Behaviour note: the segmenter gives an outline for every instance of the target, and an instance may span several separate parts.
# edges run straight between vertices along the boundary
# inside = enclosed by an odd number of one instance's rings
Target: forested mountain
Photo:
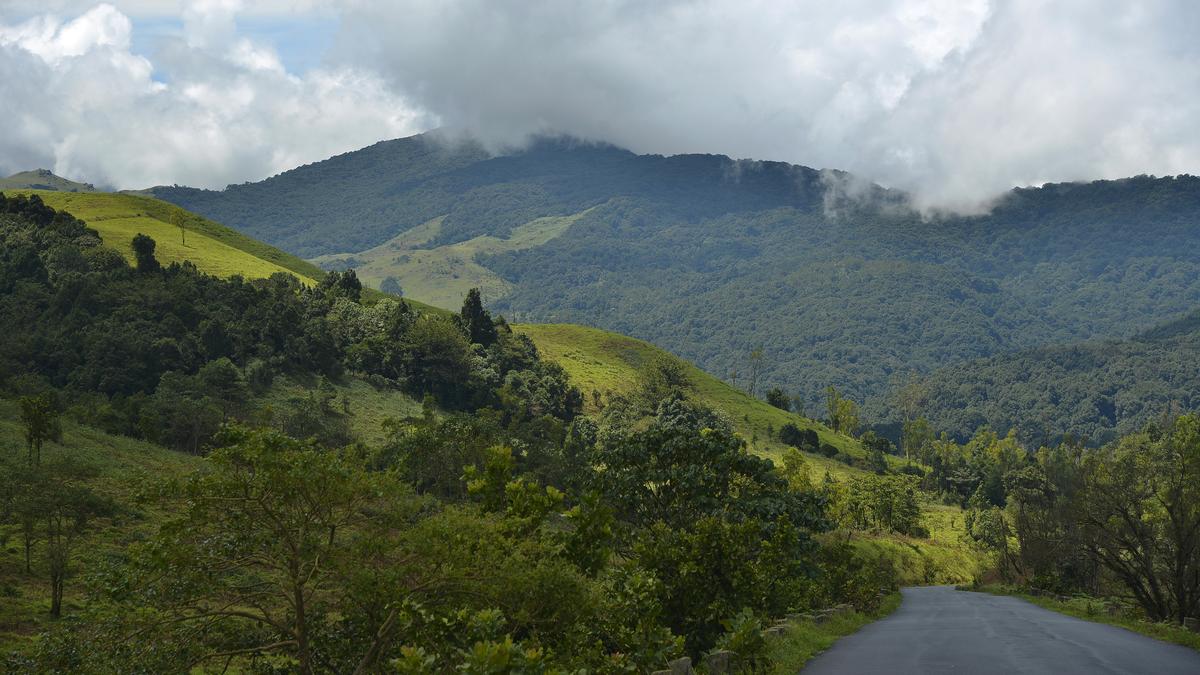
[[[374,275],[394,261],[396,282],[405,289],[410,257],[458,244],[457,253],[438,260],[447,278],[466,273],[493,275],[491,304],[512,319],[591,324],[649,340],[759,393],[778,385],[816,408],[830,384],[886,414],[893,385],[911,374],[1023,349],[1084,340],[1125,338],[1200,305],[1200,263],[1194,254],[1200,233],[1200,178],[1134,178],[1013,190],[981,216],[922,215],[905,207],[905,196],[857,181],[851,176],[784,164],[742,161],[712,155],[644,156],[609,147],[560,139],[538,141],[525,150],[493,156],[471,143],[444,143],[429,135],[384,143],[222,192],[160,187],[153,193],[306,257],[339,253],[352,268],[355,255],[421,226],[422,237],[377,250],[370,264]],[[572,215],[565,230],[526,247],[462,247],[481,234],[503,239],[532,220]]]
[[[1159,422],[1164,415],[1197,409],[1200,399],[1200,311],[1125,340],[1096,341],[1067,345],[1035,348],[955,365],[934,372],[925,382],[923,409],[935,427],[965,439],[985,424],[1003,435],[1013,428],[1030,446],[1055,442],[1066,434],[1100,445],[1140,430],[1147,422]]]

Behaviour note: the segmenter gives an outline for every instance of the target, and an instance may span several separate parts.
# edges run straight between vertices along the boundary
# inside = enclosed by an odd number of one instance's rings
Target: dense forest
[[[458,315],[424,314],[395,299],[365,303],[354,273],[330,274],[312,289],[283,274],[256,281],[208,277],[186,264],[160,265],[152,238],[135,236],[132,266],[83,223],[32,198],[0,198],[0,313],[11,319],[0,337],[0,388],[19,405],[23,452],[0,457],[0,532],[12,543],[16,579],[47,578],[53,622],[22,649],[2,656],[5,669],[44,672],[183,672],[198,668],[250,672],[638,672],[660,668],[671,658],[729,648],[751,669],[767,655],[762,629],[787,613],[841,605],[872,612],[897,580],[889,561],[822,534],[837,526],[923,535],[915,476],[887,473],[846,481],[809,476],[802,453],[791,451],[781,465],[750,454],[727,421],[689,398],[687,377],[673,360],[647,364],[637,389],[608,401],[599,416],[580,417],[582,397],[556,366],[470,295]],[[124,486],[95,478],[99,468],[57,446],[67,421],[203,457],[192,470],[166,475],[135,474]],[[337,397],[337,383],[356,377],[424,399],[421,414],[387,421],[385,442],[369,445],[349,434],[345,421],[355,402]],[[310,393],[277,410],[260,396],[280,376],[311,380]],[[6,595],[25,593],[6,578]]]
[[[933,425],[963,440],[984,424],[1004,434],[1013,429],[1029,445],[1054,444],[1068,436],[1099,446],[1140,430],[1169,412],[1195,411],[1200,403],[1200,379],[1196,365],[1200,362],[1200,311],[1125,340],[1092,342],[1036,348],[964,363],[937,370],[915,386],[920,403]]]
[[[641,156],[609,146],[546,138],[522,150],[492,156],[476,145],[427,135],[387,142],[222,192],[162,187],[153,193],[305,256],[360,251],[443,215],[433,247],[485,234],[502,237],[532,218],[582,213],[566,232],[535,248],[484,256],[478,260],[513,286],[505,297],[488,299],[512,319],[590,324],[652,341],[759,395],[776,385],[816,409],[829,385],[863,403],[872,423],[899,423],[894,393],[906,381],[952,365],[1055,344],[1127,338],[1200,306],[1200,264],[1195,259],[1200,213],[1200,178],[1134,178],[1013,190],[996,201],[985,215],[920,214],[906,207],[906,197],[843,174],[778,163],[741,161],[713,155]],[[1086,419],[1075,409],[1049,434],[1082,433],[1101,439],[1103,429],[1129,430],[1100,408]],[[965,419],[957,406],[931,414],[958,432],[970,433],[964,421],[1009,421],[1029,412],[1024,404]],[[1127,387],[1128,411],[1158,405],[1152,392]]]

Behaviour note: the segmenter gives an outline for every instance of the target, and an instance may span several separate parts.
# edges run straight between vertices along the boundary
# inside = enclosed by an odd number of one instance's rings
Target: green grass
[[[108,527],[92,530],[77,547],[77,569],[91,568],[93,562],[118,553],[131,542],[152,534],[163,514],[135,505],[137,493],[168,477],[183,475],[200,466],[203,459],[126,437],[110,435],[64,417],[62,442],[48,442],[43,448],[43,462],[50,463],[66,459],[97,469],[98,474],[88,482],[94,490],[109,496],[128,510]],[[49,588],[40,547],[35,549],[33,574],[25,574],[20,536],[13,526],[0,525],[0,654],[33,648],[31,638],[49,626]],[[350,379],[334,385],[339,399],[344,396],[351,404],[350,428],[361,441],[376,445],[384,441],[383,421],[390,417],[399,418],[421,414],[421,403],[400,392],[376,388],[361,380]],[[24,463],[26,450],[17,405],[13,401],[0,399],[0,472],[9,463]],[[268,393],[254,401],[255,406],[268,405],[283,406],[289,397],[305,395],[316,384],[280,377]],[[64,616],[80,611],[86,600],[82,580],[77,577],[67,582]]]
[[[166,202],[146,196],[118,193],[81,193],[21,190],[25,194],[37,194],[48,206],[69,212],[99,232],[105,244],[119,251],[132,261],[131,241],[138,232],[151,236],[157,243],[156,254],[161,263],[189,260],[201,271],[217,276],[226,277],[238,274],[248,278],[265,278],[277,272],[291,273],[310,285],[325,274],[314,265]],[[182,217],[186,227],[186,239],[172,222],[175,216]]]
[[[339,401],[344,397],[350,401],[349,426],[356,438],[370,445],[379,445],[386,441],[382,423],[389,418],[401,419],[422,414],[422,403],[399,391],[375,387],[358,378],[348,378],[343,382],[333,384]],[[254,402],[260,405],[269,405],[278,409],[286,406],[289,399],[305,396],[316,387],[316,381],[301,381],[287,377],[280,377],[272,384],[272,388]]]
[[[588,212],[584,211],[570,216],[540,218],[516,227],[508,238],[503,239],[489,235],[479,236],[464,242],[430,248],[424,246],[439,233],[443,216],[400,234],[383,244],[359,253],[323,255],[312,260],[318,264],[337,263],[351,265],[364,282],[376,287],[390,275],[397,278],[407,297],[450,310],[458,309],[470,288],[479,288],[486,300],[505,296],[511,289],[510,283],[475,260],[478,255],[520,250],[542,245],[566,231],[574,222]]]
[[[163,263],[190,261],[201,271],[219,277],[238,275],[248,279],[268,277],[277,272],[291,273],[310,286],[327,273],[313,264],[164,201],[138,194],[93,192],[83,193],[23,189],[6,191],[6,194],[37,194],[48,206],[69,212],[99,232],[105,244],[121,253],[132,263],[131,241],[137,233],[147,234],[156,240],[156,257]],[[444,315],[446,310],[415,300],[407,301],[419,311]],[[364,288],[364,300],[372,302],[389,296],[373,289]],[[186,245],[178,227],[170,223],[175,214],[180,214],[186,224]]]
[[[1072,597],[1066,601],[1044,596],[1034,596],[1017,587],[998,584],[989,584],[959,589],[1016,597],[1044,608],[1081,619],[1116,626],[1166,642],[1177,644],[1200,650],[1200,635],[1174,623],[1151,622],[1138,617],[1135,612],[1125,612],[1114,615],[1106,613],[1104,609],[1105,600],[1084,596]]]
[[[6,178],[0,178],[0,191],[10,191],[40,189],[73,192],[95,192],[94,185],[76,182],[58,176],[47,170],[41,169],[16,173]]]
[[[836,534],[832,536],[849,536],[854,546],[868,556],[889,558],[896,567],[898,582],[902,585],[951,584],[970,583],[979,578],[991,567],[991,561],[968,542],[963,521],[964,513],[958,507],[932,503],[922,504],[922,525],[929,529],[930,538],[918,538],[892,533],[880,534],[855,532]]]
[[[99,474],[89,483],[93,489],[112,498],[127,509],[108,527],[92,530],[75,548],[76,569],[86,569],[92,562],[120,552],[131,542],[150,533],[161,514],[134,507],[135,493],[161,479],[184,474],[200,465],[201,459],[136,440],[107,434],[64,418],[62,442],[48,442],[42,449],[43,463],[69,460],[95,468]],[[24,571],[22,541],[13,526],[0,526],[0,653],[28,650],[32,645],[30,638],[49,625],[49,587],[42,548],[35,546],[32,575]],[[17,405],[12,401],[0,400],[0,469],[8,462],[23,463],[26,451]],[[79,610],[84,601],[82,580],[76,576],[68,580],[64,600],[64,616]]]
[[[573,384],[583,392],[587,412],[595,412],[592,391],[598,391],[603,395],[632,392],[637,385],[639,369],[652,358],[667,352],[647,342],[600,329],[568,324],[517,324],[513,330],[529,336],[544,356],[560,364],[567,372]],[[862,458],[864,451],[857,440],[833,431],[821,423],[774,407],[685,362],[686,371],[693,386],[693,397],[725,415],[757,454],[777,459],[786,448],[776,437],[779,429],[788,422],[816,431],[822,443],[828,443],[849,455]],[[810,472],[814,480],[820,480],[826,471],[837,478],[862,472],[857,469],[819,455],[808,454]]]
[[[890,614],[898,608],[901,602],[900,593],[892,593],[885,597],[877,611],[869,614],[854,612],[834,616],[822,624],[806,620],[789,623],[786,634],[769,640],[769,658],[771,662],[770,673],[782,675],[795,675],[813,657],[829,648],[839,639],[856,632],[864,626]]]

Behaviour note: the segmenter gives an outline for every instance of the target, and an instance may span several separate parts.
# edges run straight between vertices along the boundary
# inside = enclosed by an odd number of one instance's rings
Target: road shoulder
[[[989,584],[976,587],[961,587],[957,590],[987,593],[993,595],[1015,597],[1040,607],[1079,619],[1118,627],[1165,642],[1184,646],[1200,651],[1200,634],[1174,623],[1151,622],[1141,619],[1127,611],[1111,613],[1106,609],[1107,602],[1103,599],[1084,596],[1071,597],[1064,600],[1043,595],[1032,595],[1026,589],[998,584]]]
[[[793,674],[799,672],[810,659],[833,646],[840,639],[856,632],[865,626],[889,615],[901,605],[902,597],[898,591],[885,596],[876,611],[870,613],[852,612],[834,616],[822,623],[806,620],[791,622],[782,636],[771,638],[769,653],[772,674]]]

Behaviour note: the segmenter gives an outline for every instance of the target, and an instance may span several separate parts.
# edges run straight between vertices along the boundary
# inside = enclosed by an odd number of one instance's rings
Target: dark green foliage
[[[470,344],[454,322],[441,316],[421,316],[404,335],[403,351],[408,355],[403,372],[406,379],[406,386],[416,394],[430,393],[443,405],[450,407],[463,407],[468,401],[466,397],[468,380],[471,376],[471,360],[472,352]]]
[[[985,424],[1004,433],[1014,428],[1023,441],[1030,444],[1055,444],[1067,436],[1085,439],[1091,445],[1103,445],[1125,434],[1133,433],[1169,410],[1193,410],[1200,401],[1200,378],[1195,377],[1195,365],[1200,359],[1200,312],[1194,312],[1180,320],[1167,323],[1128,340],[1084,343],[1027,350],[938,370],[926,380],[928,398],[925,411],[935,426],[961,439],[969,436],[978,425]]]
[[[27,447],[29,464],[34,465],[40,464],[42,446],[48,440],[59,440],[61,436],[61,427],[59,421],[60,409],[56,397],[51,393],[43,393],[38,395],[22,397],[19,401],[22,422]]]
[[[138,233],[133,239],[131,244],[135,255],[136,267],[139,272],[147,273],[156,272],[161,270],[161,266],[155,255],[156,242],[152,238],[147,235]]]
[[[809,452],[818,452],[821,444],[818,435],[814,429],[808,428],[801,430],[793,423],[789,422],[780,427],[779,436],[780,441],[792,447],[805,450]]]
[[[399,297],[403,295],[403,290],[397,278],[393,276],[388,276],[380,284],[379,290],[385,293]]]
[[[672,527],[682,527],[705,517],[726,514],[739,518],[758,517],[769,519],[786,516],[799,526],[819,529],[822,523],[810,495],[787,493],[785,480],[774,474],[772,462],[747,453],[739,440],[724,430],[706,429],[698,431],[693,426],[654,427],[617,443],[599,448],[594,463],[602,468],[596,476],[596,486],[625,518],[642,526],[660,522]]]
[[[806,534],[784,519],[770,525],[756,519],[733,522],[716,517],[704,517],[683,529],[673,529],[662,523],[649,527],[637,543],[635,554],[639,564],[661,580],[664,613],[673,632],[685,637],[688,650],[693,654],[702,653],[725,632],[721,620],[733,618],[746,608],[755,608],[760,615],[778,616],[791,607],[802,606],[808,602],[808,579],[818,574],[813,559],[816,547]]]
[[[69,461],[36,466],[14,466],[4,457],[0,462],[0,524],[18,525],[24,548],[26,573],[33,573],[35,547],[41,552],[38,574],[44,573],[49,582],[50,597],[49,614],[56,619],[62,614],[66,580],[78,571],[73,559],[81,537],[99,521],[114,514],[117,509],[111,500],[94,492],[88,483],[95,477],[95,470]]]
[[[887,558],[881,557],[872,559],[858,554],[849,542],[840,541],[822,547],[816,555],[822,583],[816,590],[821,594],[815,601],[819,604],[830,604],[834,602],[848,602],[860,611],[872,611],[878,607],[880,590],[895,590],[895,569]]]
[[[979,545],[997,554],[1004,574],[1038,588],[1061,592],[1084,591],[1093,595],[1132,596],[1149,620],[1180,622],[1200,611],[1200,417],[1189,415],[1164,420],[1098,449],[1086,450],[1077,443],[1068,442],[1015,459],[1005,457],[1005,441],[991,443],[984,454],[1004,477],[998,486],[983,475],[969,501],[968,530]]]
[[[489,313],[483,307],[479,289],[474,288],[469,290],[462,307],[459,318],[469,341],[474,344],[479,344],[487,347],[493,344],[498,338],[495,325]]]
[[[913,535],[927,535],[920,524],[920,507],[918,481],[915,477],[903,475],[877,475],[851,478],[845,484],[834,480],[827,480],[822,489],[830,503],[831,512],[841,526],[858,530],[878,530]]]
[[[767,392],[766,397],[766,402],[771,405],[786,411],[790,411],[792,403],[791,398],[780,387],[774,387]]]
[[[493,321],[474,296],[463,317],[474,344],[456,320],[439,315],[419,315],[404,302],[386,299],[369,306],[361,302],[362,288],[353,271],[328,274],[313,290],[280,273],[266,280],[219,279],[198,273],[191,264],[176,264],[150,273],[153,241],[138,239],[144,262],[137,272],[100,254],[100,239],[76,220],[46,208],[37,200],[6,200],[0,203],[0,275],[7,285],[0,297],[0,313],[13,318],[13,328],[0,336],[0,371],[11,377],[35,375],[73,399],[88,400],[86,419],[114,432],[142,437],[198,454],[223,422],[250,419],[248,379],[261,392],[279,370],[304,378],[341,378],[348,369],[381,386],[401,388],[417,396],[431,395],[445,408],[467,410],[489,407],[505,410],[505,423],[527,427],[521,434],[558,439],[583,402],[560,368],[541,362],[529,338],[515,335],[503,320]],[[347,413],[323,390],[291,400],[271,413],[269,422],[299,438],[315,438],[320,445],[339,446],[350,441]],[[45,436],[40,431],[31,438],[31,457]]]
[[[338,298],[344,298],[353,302],[360,302],[362,293],[362,283],[358,280],[354,269],[343,271],[332,271],[322,278],[318,285],[318,290],[331,299]]]

